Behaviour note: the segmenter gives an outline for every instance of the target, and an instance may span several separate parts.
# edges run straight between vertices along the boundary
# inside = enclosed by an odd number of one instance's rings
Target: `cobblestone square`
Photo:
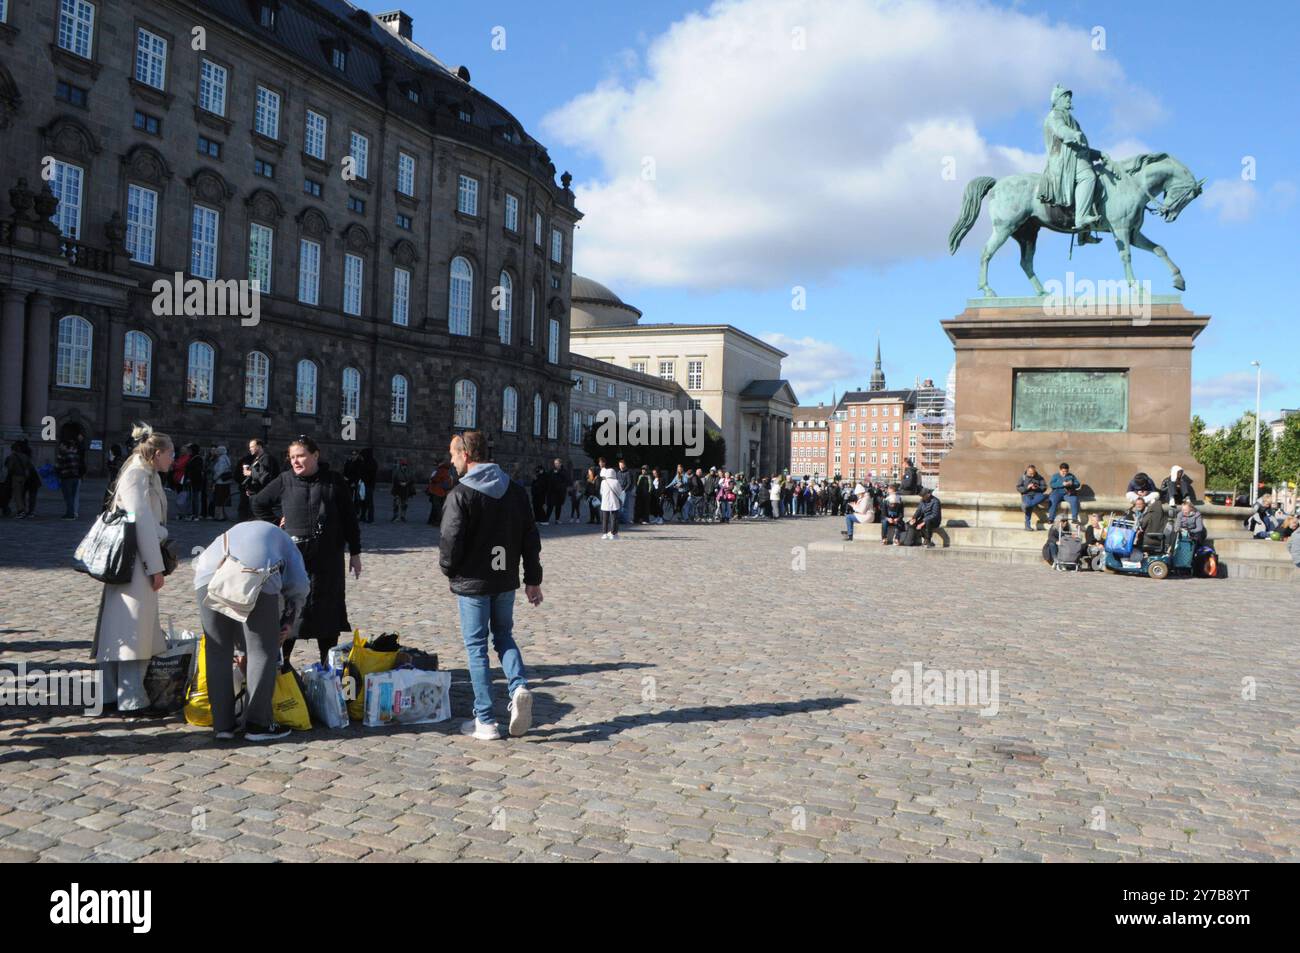
[[[523,738],[485,744],[457,734],[471,697],[452,596],[436,566],[435,530],[423,524],[421,505],[410,523],[364,526],[365,573],[348,591],[352,620],[363,632],[398,631],[406,644],[437,652],[454,678],[452,722],[407,728],[317,730],[264,746],[214,742],[208,731],[183,724],[0,708],[0,861],[323,860],[637,860],[1295,861],[1300,853],[1295,597],[1288,587],[1253,580],[1187,581],[1082,576],[885,550],[848,555],[807,551],[809,544],[838,536],[839,520],[809,518],[724,526],[638,526],[611,543],[587,526],[543,527],[544,606],[517,605],[516,630],[537,699],[534,730]],[[0,664],[47,668],[86,668],[100,586],[67,566],[85,524],[0,521]],[[997,673],[997,713],[984,717],[976,706],[895,705],[892,674],[921,668]],[[180,628],[198,625],[185,563],[162,591],[163,616]],[[215,523],[172,523],[185,552],[216,535]]]

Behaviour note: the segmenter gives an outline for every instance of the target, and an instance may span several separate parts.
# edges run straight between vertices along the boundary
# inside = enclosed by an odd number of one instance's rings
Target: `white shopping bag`
[[[366,675],[364,725],[370,727],[392,724],[417,724],[438,722],[450,719],[450,692],[451,678],[449,672],[408,669],[395,669]]]
[[[300,672],[308,705],[313,722],[329,728],[345,728],[349,723],[346,701],[339,679],[331,672],[316,664]]]

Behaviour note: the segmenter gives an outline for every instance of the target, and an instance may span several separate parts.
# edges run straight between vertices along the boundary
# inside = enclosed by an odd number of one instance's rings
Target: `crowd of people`
[[[679,464],[672,472],[646,465],[634,470],[621,458],[612,463],[603,456],[579,478],[571,481],[558,459],[549,470],[539,466],[531,479],[531,494],[537,522],[602,524],[604,539],[616,538],[618,525],[702,522],[725,524],[737,520],[777,519],[810,516],[844,516],[858,499],[870,493],[879,508],[887,489],[882,483],[852,484],[841,480],[794,476],[787,474],[749,475],[724,468],[691,468]],[[910,462],[902,483],[895,486],[903,492],[919,492],[920,480]]]
[[[1185,533],[1196,548],[1205,544],[1209,536],[1203,515],[1198,508],[1193,482],[1182,466],[1175,465],[1159,484],[1146,472],[1137,472],[1128,483],[1125,494],[1130,509],[1120,515],[1132,522],[1136,531],[1135,547],[1142,548],[1145,540],[1173,540]],[[1107,523],[1094,511],[1085,524],[1079,520],[1079,480],[1064,462],[1048,483],[1031,464],[1023,473],[1016,488],[1021,497],[1026,530],[1031,532],[1034,509],[1047,502],[1046,526],[1048,537],[1043,549],[1043,560],[1051,565],[1056,561],[1060,540],[1071,535],[1082,537],[1087,555],[1096,557],[1102,550]],[[1300,542],[1294,541],[1300,518],[1295,511],[1288,512],[1269,494],[1263,494],[1241,524],[1256,538],[1287,541],[1295,564],[1300,565]],[[1057,513],[1062,504],[1069,506],[1069,516]]]

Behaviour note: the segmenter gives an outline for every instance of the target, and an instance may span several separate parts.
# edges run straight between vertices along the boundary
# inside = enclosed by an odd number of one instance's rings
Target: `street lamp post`
[[[1261,428],[1260,416],[1261,412],[1261,397],[1262,367],[1259,361],[1250,362],[1257,370],[1257,395],[1255,419],[1255,439],[1253,477],[1250,498],[1253,507],[1257,501],[1260,471],[1260,450]]]

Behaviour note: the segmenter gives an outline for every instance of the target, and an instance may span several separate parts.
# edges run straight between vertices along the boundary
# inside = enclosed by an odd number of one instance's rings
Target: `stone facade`
[[[1054,475],[1060,462],[1068,462],[1083,485],[1082,498],[1122,497],[1132,476],[1142,470],[1158,480],[1176,464],[1183,467],[1200,491],[1205,489],[1205,468],[1192,457],[1189,434],[1191,414],[1191,366],[1194,341],[1211,319],[1185,309],[1179,296],[1152,296],[1149,316],[1091,314],[1054,315],[1046,313],[1041,299],[972,299],[963,313],[941,323],[956,349],[955,445],[942,462],[941,485],[945,492],[1009,492],[1031,462],[1044,474]],[[1015,430],[1014,381],[1018,370],[1060,371],[1080,369],[1122,373],[1127,383],[1126,412],[1122,430],[1100,432]]]
[[[639,323],[642,314],[597,281],[574,275],[572,345],[574,352],[637,372],[657,376],[681,385],[694,403],[718,429],[726,443],[725,467],[735,472],[774,474],[789,469],[792,413],[798,402],[789,384],[780,378],[783,351],[733,326],[724,324]]]
[[[568,335],[573,229],[579,219],[566,173],[560,186],[545,149],[503,108],[471,87],[467,68],[451,69],[409,41],[410,18],[393,17],[387,25],[336,0],[76,0],[66,8],[57,0],[8,5],[8,21],[0,29],[0,163],[13,208],[0,225],[0,305],[4,344],[0,428],[8,439],[24,433],[46,459],[54,445],[39,441],[42,420],[106,444],[121,441],[133,420],[145,420],[182,441],[225,442],[234,449],[266,428],[277,450],[293,435],[311,432],[335,461],[351,446],[373,446],[383,465],[404,454],[420,468],[442,454],[454,428],[457,381],[476,386],[474,425],[488,432],[496,458],[507,465],[570,455],[567,426],[571,382]],[[216,278],[249,279],[255,226],[271,229],[270,292],[261,294],[258,324],[214,315],[157,316],[153,283],[202,268],[194,238],[194,206],[217,212]],[[468,334],[451,334],[452,272],[459,258],[471,268]],[[190,351],[196,341],[213,349],[210,402],[189,393]],[[43,171],[80,169],[80,195],[52,209]],[[320,244],[318,304],[303,303],[300,242]],[[122,379],[128,331],[146,334],[150,360],[131,388]],[[536,393],[557,406],[558,432],[537,437],[523,421]],[[153,256],[127,197],[131,185],[155,196]],[[344,368],[361,375],[353,444],[344,441]],[[299,364],[316,364],[315,412],[298,413]],[[358,314],[345,313],[346,255],[362,261]],[[406,324],[394,319],[398,268],[410,273]],[[495,292],[509,275],[512,321],[503,336]],[[323,150],[308,149],[308,110],[326,118]],[[503,429],[504,388],[516,390],[519,427]],[[406,379],[406,422],[394,419],[393,386],[398,374]],[[366,169],[343,161],[361,150],[353,134],[366,137]],[[70,172],[60,171],[52,191],[69,196]],[[250,352],[266,355],[265,401],[260,398],[261,361]],[[211,76],[224,70],[219,99]],[[87,461],[95,472],[103,458],[93,451]],[[473,188],[476,208],[460,208]],[[415,161],[399,173],[400,153]]]

